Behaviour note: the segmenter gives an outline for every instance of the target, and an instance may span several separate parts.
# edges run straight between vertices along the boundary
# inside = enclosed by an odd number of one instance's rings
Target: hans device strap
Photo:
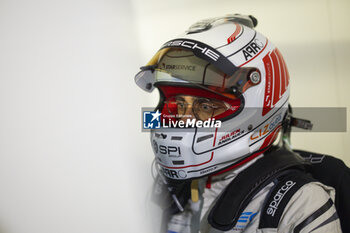
[[[303,185],[316,180],[309,175],[300,170],[296,170],[292,171],[278,180],[278,183],[274,186],[267,199],[261,213],[260,221],[259,225],[259,229],[268,228],[277,228],[285,208],[292,197]]]
[[[258,160],[249,167],[240,173],[238,175],[227,187],[219,198],[209,214],[208,218],[208,222],[215,228],[222,231],[227,231],[233,228],[236,224],[241,214],[254,196],[264,187],[273,181],[278,182],[278,178],[280,179],[288,174],[304,170],[304,161],[299,155],[284,148],[280,148],[264,154],[264,157]]]

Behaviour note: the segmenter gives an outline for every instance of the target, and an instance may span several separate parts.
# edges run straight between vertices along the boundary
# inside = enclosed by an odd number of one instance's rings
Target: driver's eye
[[[181,101],[182,102],[177,102],[178,109],[179,108],[184,109],[185,107],[185,103]]]
[[[177,105],[180,107],[184,107],[186,105],[182,102],[177,102]]]
[[[210,111],[214,108],[213,107],[211,104],[207,103],[203,103],[200,105],[200,109],[204,110],[205,111]]]

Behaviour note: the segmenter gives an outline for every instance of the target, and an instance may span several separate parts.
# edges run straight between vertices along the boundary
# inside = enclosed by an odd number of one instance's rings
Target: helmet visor
[[[142,70],[136,75],[135,80],[137,84],[146,91],[151,92],[157,83],[166,83],[169,85],[185,85],[200,86],[206,89],[210,89],[222,94],[230,94],[230,97],[237,98],[249,88],[259,83],[260,81],[260,73],[258,69],[254,68],[238,68],[232,75],[228,75],[211,63],[203,59],[196,56],[192,51],[181,48],[164,48],[157,53],[146,66],[141,68]],[[258,82],[252,82],[250,77],[257,74],[259,78]]]

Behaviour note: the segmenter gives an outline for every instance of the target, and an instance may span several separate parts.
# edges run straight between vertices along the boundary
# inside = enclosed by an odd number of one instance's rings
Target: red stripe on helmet
[[[265,69],[266,77],[265,87],[264,104],[262,112],[262,116],[266,115],[271,109],[272,101],[272,95],[273,81],[273,77],[272,64],[271,59],[269,53],[263,58],[263,60]]]
[[[281,74],[279,64],[276,53],[276,50],[272,50],[274,51],[271,54],[272,62],[273,66],[274,76],[273,99],[273,105],[274,105],[278,102],[280,98],[281,80]]]
[[[281,75],[281,88],[280,93],[281,91],[280,95],[282,96],[286,90],[286,69],[285,65],[283,61],[283,58],[279,50],[276,48],[277,59],[278,59],[280,65]]]
[[[210,160],[211,162],[213,158],[214,150],[211,154],[211,158],[207,161],[200,164],[195,164],[186,166],[178,167],[172,167],[163,165],[160,163],[158,164],[165,168],[172,169],[181,169],[190,167],[194,167],[203,165],[210,162]]]
[[[281,54],[279,50],[276,51],[279,53],[279,54],[282,62],[285,69],[285,84],[286,90],[289,84],[289,74],[288,69],[286,65],[285,60],[284,60],[282,55]]]
[[[241,31],[241,26],[239,24],[235,24],[236,26],[236,28],[233,34],[228,38],[227,39],[227,43],[229,44],[233,42],[236,38],[236,37]]]

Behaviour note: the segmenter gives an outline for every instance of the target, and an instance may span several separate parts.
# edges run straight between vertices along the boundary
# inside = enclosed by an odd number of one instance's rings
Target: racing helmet
[[[286,64],[280,52],[265,36],[254,30],[258,20],[251,16],[229,15],[222,17],[203,20],[193,25],[183,34],[165,43],[153,57],[148,64],[142,67],[140,72],[135,77],[135,81],[139,87],[148,92],[158,89],[160,94],[160,101],[155,111],[161,118],[161,126],[151,130],[151,142],[157,166],[165,177],[172,181],[182,181],[201,177],[224,171],[249,161],[268,149],[276,138],[287,110],[289,94],[289,76]],[[183,119],[190,123],[184,127],[179,127]],[[206,123],[208,127],[201,127]]]

